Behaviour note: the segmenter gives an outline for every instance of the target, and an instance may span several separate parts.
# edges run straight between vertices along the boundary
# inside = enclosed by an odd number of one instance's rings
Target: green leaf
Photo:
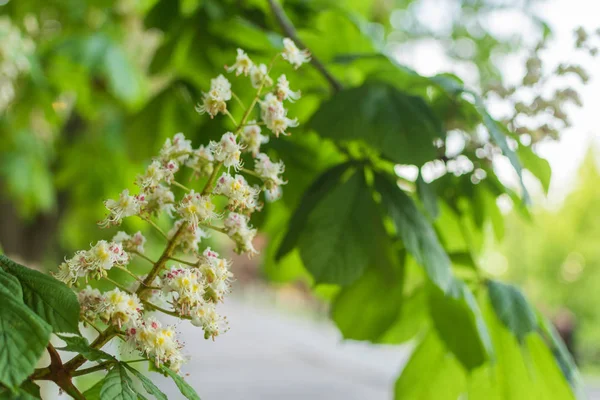
[[[476,301],[468,287],[462,281],[454,280],[449,291],[445,294],[436,287],[431,288],[429,297],[430,315],[439,336],[449,349],[468,370],[474,369],[493,357],[493,350],[490,336]]]
[[[433,145],[434,139],[444,137],[440,121],[421,97],[408,95],[390,85],[382,83],[367,83],[360,87],[343,90],[322,104],[309,123],[320,135],[340,141],[347,140],[361,140],[379,150],[384,156],[397,163],[421,165],[435,158],[438,152]]]
[[[299,242],[300,255],[306,268],[312,275],[317,283],[333,283],[343,285],[351,283],[361,275],[368,264],[370,258],[369,217],[365,210],[374,206],[372,198],[360,172],[356,172],[345,182],[329,191],[310,213],[306,221],[306,225],[300,237]]]
[[[430,217],[435,220],[439,214],[439,208],[437,202],[437,197],[431,186],[424,181],[420,172],[416,181],[417,193],[422,203],[424,208],[427,212]]]
[[[83,337],[79,336],[72,336],[58,335],[58,337],[66,343],[66,346],[58,349],[60,350],[79,353],[85,358],[90,361],[107,360],[114,360],[113,356],[101,350],[91,347],[87,339]]]
[[[79,321],[80,307],[76,294],[66,285],[50,276],[15,263],[4,256],[0,256],[0,267],[5,271],[18,279],[21,285],[23,292],[23,300],[25,304],[48,323],[52,326],[54,332],[65,332],[79,334],[79,330],[78,325]]]
[[[10,388],[16,388],[33,372],[49,341],[52,330],[50,326],[23,304],[22,300],[6,290],[0,290],[0,337],[0,382]]]
[[[141,89],[137,72],[133,64],[127,57],[124,51],[115,43],[111,43],[110,47],[108,47],[105,55],[103,67],[109,83],[109,87],[111,91],[116,97],[125,102],[132,103],[138,100],[141,96]]]
[[[200,398],[194,389],[179,375],[175,372],[168,368],[163,366],[161,370],[172,378],[172,379],[180,390],[181,394],[189,400],[200,400]]]
[[[140,380],[144,388],[149,394],[153,395],[156,399],[163,400],[167,400],[167,396],[147,377],[143,374],[134,368],[127,364],[122,364]]]
[[[548,194],[551,180],[551,167],[549,161],[536,154],[530,146],[519,145],[517,153],[525,168],[531,172],[540,182],[545,193]]]
[[[100,400],[136,400],[137,398],[136,392],[132,388],[133,383],[126,370],[119,362],[109,371],[104,380],[100,393]]]
[[[452,354],[448,352],[443,343],[436,335],[434,331],[430,330],[416,348],[395,384],[395,399],[400,400],[406,399],[431,400],[454,400],[459,399],[466,388],[466,375],[461,365]]]
[[[288,230],[280,245],[276,255],[276,260],[280,260],[295,247],[307,221],[309,214],[328,192],[338,184],[343,174],[352,164],[350,163],[343,163],[335,166],[327,170],[314,181],[306,191],[303,196],[288,225]]]
[[[392,326],[379,338],[378,343],[387,344],[401,344],[413,338],[428,325],[428,316],[427,291],[422,287],[417,289],[409,296],[403,299],[401,308],[396,320]]]
[[[0,386],[0,400],[37,400],[41,399],[40,388],[37,384],[27,379],[21,386],[14,391],[8,389],[4,389]]]
[[[519,289],[514,286],[491,280],[488,283],[489,296],[493,307],[498,317],[502,322],[517,338],[521,343],[528,334],[535,331],[537,327],[537,318],[534,311],[529,304]]]
[[[418,209],[412,199],[405,194],[396,184],[383,175],[377,174],[375,178],[375,186],[382,197],[382,204],[387,213],[391,218],[398,234],[402,240],[407,250],[425,270],[430,280],[444,291],[448,289],[451,283],[450,259],[442,247],[433,228],[427,219]]]
[[[11,295],[18,299],[22,299],[23,295],[22,289],[18,279],[4,271],[3,269],[0,269],[0,291],[4,291],[7,295]]]
[[[100,393],[104,384],[105,378],[103,378],[83,393],[84,396],[86,400],[100,400]]]
[[[394,323],[398,317],[403,303],[403,280],[401,275],[391,276],[373,267],[368,269],[362,277],[343,289],[334,300],[331,311],[332,319],[346,339],[377,341]]]

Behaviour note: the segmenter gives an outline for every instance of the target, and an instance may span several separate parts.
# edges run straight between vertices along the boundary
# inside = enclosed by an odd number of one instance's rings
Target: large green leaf
[[[511,330],[518,340],[522,342],[528,334],[535,331],[537,327],[537,318],[535,313],[519,289],[513,286],[492,280],[488,282],[489,297],[492,305],[498,317],[507,328]]]
[[[127,364],[122,364],[140,380],[144,388],[148,393],[153,395],[156,399],[161,400],[167,400],[167,396],[147,377],[136,369],[132,367]]]
[[[303,196],[288,225],[288,230],[277,251],[276,260],[279,260],[291,251],[295,247],[307,221],[308,216],[315,207],[328,192],[338,184],[340,179],[343,174],[351,165],[350,163],[344,163],[336,166],[326,171],[315,180],[306,191]]]
[[[23,304],[22,300],[3,287],[0,291],[0,345],[0,382],[10,388],[16,388],[33,372],[49,341],[52,328],[27,307]]]
[[[100,393],[100,400],[137,400],[137,395],[133,388],[133,383],[126,370],[120,363],[117,363],[108,373],[104,379]]]
[[[436,158],[437,151],[433,144],[434,139],[444,136],[440,122],[424,100],[420,97],[408,95],[385,83],[367,83],[362,86],[341,91],[324,103],[314,115],[309,124],[322,136],[338,140],[361,140],[379,150],[384,156],[397,163],[421,165]]]
[[[400,400],[458,400],[466,388],[466,378],[465,373],[461,365],[452,354],[448,352],[443,343],[436,335],[434,331],[430,330],[415,349],[408,363],[402,371],[400,376],[395,385],[395,399]]]
[[[390,276],[371,266],[362,277],[350,285],[342,289],[332,304],[332,318],[343,335],[347,339],[377,341],[394,323],[398,317],[403,303],[403,284],[402,275]]]
[[[37,271],[27,268],[16,263],[4,256],[0,255],[0,268],[18,279],[22,287],[24,303],[48,323],[52,326],[54,332],[66,332],[79,334],[78,322],[79,320],[80,306],[75,293],[63,283],[49,276]]]
[[[427,219],[418,209],[412,199],[408,196],[393,182],[383,175],[377,174],[375,178],[375,186],[381,195],[383,206],[392,220],[396,230],[407,250],[425,269],[431,281],[443,290],[447,290],[451,282],[450,259],[440,244],[433,228]]]
[[[372,198],[360,172],[356,172],[345,182],[329,191],[310,213],[306,221],[306,225],[300,237],[299,242],[300,255],[306,268],[312,275],[317,283],[349,284],[361,275],[369,262],[371,250],[367,247],[370,242],[369,217],[366,210],[374,206]]]
[[[445,294],[436,287],[431,287],[429,301],[431,318],[439,336],[449,349],[468,370],[472,370],[493,358],[493,350],[490,336],[476,301],[468,287],[459,280],[454,280],[449,291]]]
[[[428,325],[428,315],[427,292],[422,286],[402,300],[402,306],[395,322],[378,340],[379,343],[388,344],[398,344],[403,343],[413,338]]]
[[[79,336],[72,336],[58,335],[58,337],[66,343],[65,347],[59,348],[60,350],[79,353],[85,358],[90,361],[107,360],[114,360],[113,356],[101,350],[91,347],[87,339],[83,337]]]
[[[499,400],[509,399],[514,400],[544,399],[571,400],[575,398],[570,388],[550,350],[537,334],[528,335],[522,343],[518,342],[513,332],[509,331],[506,327],[498,318],[492,306],[486,297],[482,296],[481,306],[485,320],[491,334],[494,346],[497,350],[495,363],[486,365],[472,372],[469,382],[468,398],[478,399]]]
[[[23,294],[21,286],[17,278],[9,274],[2,269],[0,269],[0,291],[4,291],[8,295],[13,295],[15,298],[20,299],[23,297]]]
[[[180,375],[168,368],[163,366],[161,370],[169,376],[175,383],[179,389],[182,395],[189,400],[200,400],[199,396],[196,392]]]
[[[103,378],[83,393],[84,396],[86,400],[100,400],[100,395],[102,388],[103,387],[105,378]]]

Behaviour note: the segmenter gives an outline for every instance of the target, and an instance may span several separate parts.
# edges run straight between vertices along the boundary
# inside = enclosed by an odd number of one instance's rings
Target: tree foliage
[[[53,0],[46,5],[61,17],[59,30],[39,12],[40,26],[30,74],[19,81],[19,96],[0,120],[3,182],[24,219],[55,209],[61,216],[63,247],[83,247],[93,236],[77,221],[101,219],[98,198],[110,197],[133,180],[135,172],[167,138],[180,131],[199,143],[214,139],[232,127],[228,120],[196,116],[191,111],[212,77],[219,74],[239,46],[248,50],[258,62],[267,62],[285,35],[311,50],[314,68],[295,71],[290,65],[284,73],[295,78],[304,100],[290,107],[304,127],[291,136],[265,145],[267,152],[287,161],[286,176],[291,183],[280,205],[266,205],[264,218],[252,222],[270,238],[263,263],[289,278],[337,285],[341,288],[333,301],[332,317],[346,338],[388,343],[417,341],[417,348],[395,386],[396,398],[455,398],[464,393],[473,398],[502,398],[505,392],[516,398],[572,398],[577,371],[556,351],[558,345],[534,318],[533,309],[517,289],[486,280],[475,262],[488,224],[502,237],[504,222],[495,200],[502,196],[512,199],[515,207],[526,214],[527,190],[522,181],[522,169],[530,169],[547,186],[548,172],[545,162],[488,112],[483,99],[454,74],[425,76],[397,62],[386,52],[377,31],[391,31],[387,23],[375,25],[368,18],[382,16],[359,1],[288,1],[283,7],[274,1],[144,1],[107,9],[104,1],[72,2]],[[0,354],[0,382],[15,393],[32,373],[51,332],[79,333],[73,317],[80,306],[57,282],[3,259],[4,288],[0,293],[12,307],[3,307]],[[138,396],[130,371],[149,393],[161,398],[161,391],[117,360],[106,359],[75,339],[66,345],[86,358],[104,359],[110,371],[92,390],[100,398],[132,399]],[[507,157],[522,183],[517,193],[498,179],[492,164],[499,157]],[[17,22],[36,9],[35,1],[12,1],[1,7]],[[162,372],[172,377],[186,399],[198,399],[193,388],[166,366]],[[394,170],[399,164],[419,169],[417,181],[400,179]],[[459,153],[449,153],[445,141],[458,132],[462,141]],[[425,176],[437,165],[445,171],[439,176]],[[249,90],[237,93],[244,102],[254,94]],[[39,339],[25,347],[24,334]],[[20,368],[8,367],[22,353]],[[23,329],[7,329],[18,323]]]

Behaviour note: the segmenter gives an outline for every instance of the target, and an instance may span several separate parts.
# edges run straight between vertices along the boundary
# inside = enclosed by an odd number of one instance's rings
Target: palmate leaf
[[[371,238],[369,229],[371,221],[369,213],[365,211],[374,206],[373,201],[360,172],[355,172],[347,181],[330,190],[309,214],[299,241],[300,256],[306,268],[318,283],[350,284],[362,274],[369,262]]]
[[[156,399],[161,400],[167,400],[167,396],[147,377],[143,374],[134,368],[125,363],[122,365],[126,368],[134,375],[139,379],[142,384],[144,388],[148,393],[153,395]]]
[[[9,274],[17,278],[22,288],[23,302],[46,322],[52,326],[54,332],[63,332],[79,334],[78,324],[80,309],[76,294],[63,283],[49,276],[42,273],[25,267],[16,263],[4,256],[0,255],[0,267]]]
[[[535,331],[537,327],[537,316],[519,289],[513,286],[492,280],[488,282],[488,288],[490,300],[496,314],[500,320],[517,338],[521,343],[528,334]]]
[[[448,289],[451,283],[450,259],[440,244],[435,232],[429,221],[418,209],[412,199],[405,194],[395,183],[385,176],[378,173],[375,177],[375,188],[381,194],[383,207],[392,220],[398,234],[402,240],[407,250],[425,269],[430,280],[444,291]]]
[[[322,136],[337,140],[361,140],[379,150],[383,156],[397,163],[421,165],[436,158],[437,151],[433,144],[434,138],[443,138],[445,134],[440,121],[421,97],[409,95],[386,83],[370,82],[360,87],[343,90],[324,103],[314,115],[308,125],[313,128]]]
[[[0,383],[10,388],[16,388],[33,372],[49,341],[52,330],[51,326],[34,313],[18,298],[5,287],[0,287]]]
[[[492,343],[488,330],[478,305],[473,295],[467,286],[461,281],[454,279],[449,291],[445,294],[437,288],[431,287],[429,301],[431,318],[439,336],[446,346],[457,358],[465,368],[471,370],[483,364],[489,360],[493,360],[494,354]]]
[[[137,400],[137,395],[133,387],[133,383],[124,366],[118,363],[108,372],[104,380],[100,392],[100,400]]]
[[[325,195],[336,186],[344,173],[353,164],[349,163],[342,163],[327,170],[314,181],[306,191],[303,196],[289,223],[289,228],[277,251],[276,260],[280,260],[295,247],[307,221],[308,216]]]

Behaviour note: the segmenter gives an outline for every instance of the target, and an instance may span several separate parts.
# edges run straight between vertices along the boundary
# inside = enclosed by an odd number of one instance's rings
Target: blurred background
[[[121,0],[47,0],[0,0],[0,246],[3,252],[29,266],[52,271],[61,259],[97,240],[112,236],[94,225],[104,216],[103,199],[114,197],[125,187],[129,187],[167,137],[181,131],[197,145],[222,134],[222,124],[192,111],[207,83],[233,58],[238,45],[263,56],[279,38],[266,32],[272,21],[267,0]],[[322,0],[284,2],[305,37],[316,34],[302,24],[302,17],[325,9],[334,15],[343,12],[362,21],[361,28],[394,58],[425,76],[451,71],[480,93],[497,92],[498,86],[518,85],[537,59],[544,71],[555,71],[562,63],[581,66],[576,76],[562,76],[567,87],[577,91],[583,107],[565,106],[565,125],[530,137],[538,153],[550,162],[539,167],[552,176],[545,185],[525,175],[534,202],[526,215],[500,199],[498,204],[505,219],[502,235],[489,229],[482,238],[480,264],[487,273],[518,284],[544,313],[551,317],[581,367],[593,398],[596,377],[600,372],[600,246],[599,135],[595,117],[600,98],[597,73],[600,62],[594,57],[600,42],[600,5],[585,0]],[[277,209],[291,207],[301,191],[260,221],[266,233],[256,245],[267,253],[250,261],[237,258],[234,263],[236,280],[233,299],[224,306],[232,329],[215,343],[202,340],[191,328],[180,326],[192,360],[185,370],[194,376],[193,383],[204,398],[236,399],[299,398],[389,399],[395,378],[408,356],[410,346],[375,346],[364,343],[344,341],[328,318],[328,301],[332,288],[314,287],[300,264],[276,266],[267,247],[272,238],[282,234]],[[322,34],[339,37],[327,45],[344,46],[349,39],[327,14],[316,23]],[[312,92],[302,89],[307,101],[291,110],[302,121],[313,112]],[[498,119],[507,112],[502,96],[488,96],[486,103]],[[519,186],[507,161],[496,164],[497,174],[510,185]],[[148,231],[150,257],[155,258],[162,249],[151,246],[160,239]],[[126,229],[133,231],[146,228],[141,221],[127,221]],[[327,61],[328,46],[312,50]],[[398,174],[408,180],[414,171],[399,168]],[[231,253],[223,242],[211,244]],[[543,78],[547,91],[554,87]]]

